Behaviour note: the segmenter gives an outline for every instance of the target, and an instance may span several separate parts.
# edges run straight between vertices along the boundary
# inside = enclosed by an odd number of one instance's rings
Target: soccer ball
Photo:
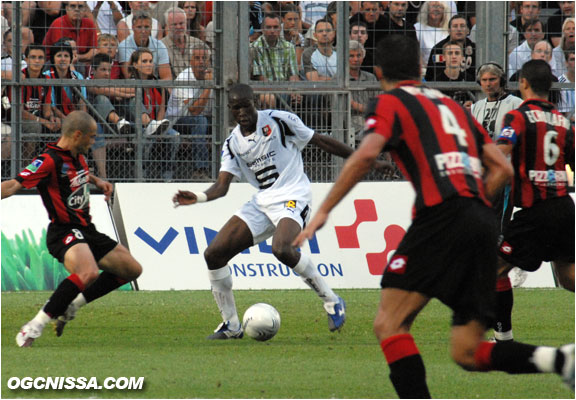
[[[244,314],[243,319],[243,331],[250,337],[259,341],[266,341],[274,337],[277,333],[281,324],[281,319],[277,310],[271,305],[264,303],[257,303],[248,308]]]

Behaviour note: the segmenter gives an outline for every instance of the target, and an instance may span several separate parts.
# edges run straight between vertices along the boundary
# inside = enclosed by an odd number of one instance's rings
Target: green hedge
[[[41,237],[37,241],[31,229],[21,231],[21,235],[15,235],[14,239],[9,239],[1,232],[1,291],[24,291],[47,290],[55,290],[59,283],[66,278],[69,274],[62,264],[49,253],[46,244],[46,229],[43,229]],[[126,284],[119,290],[131,290],[130,284]]]

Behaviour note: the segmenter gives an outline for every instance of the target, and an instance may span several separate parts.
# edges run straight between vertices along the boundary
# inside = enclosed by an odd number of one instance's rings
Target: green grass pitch
[[[341,333],[330,333],[321,303],[310,290],[236,291],[236,301],[241,314],[252,303],[266,302],[275,306],[281,314],[282,326],[277,336],[268,342],[258,342],[246,337],[241,340],[213,342],[205,339],[218,324],[220,319],[210,291],[116,292],[83,308],[58,339],[49,326],[31,348],[17,348],[14,338],[20,326],[33,317],[49,296],[49,292],[2,293],[1,394],[2,398],[397,398],[388,378],[389,369],[372,332],[372,322],[379,298],[378,290],[341,290],[337,292],[347,300],[347,322]],[[449,357],[450,310],[433,300],[416,321],[412,331],[426,364],[429,388],[434,398],[574,398],[574,394],[563,386],[557,375],[510,375],[503,373],[469,373],[456,366]],[[514,328],[516,339],[522,342],[557,346],[574,341],[574,294],[559,289],[515,290]],[[139,391],[101,390],[9,390],[6,384],[10,377],[45,377],[49,376],[97,377],[101,383],[107,377],[145,377],[144,389]]]

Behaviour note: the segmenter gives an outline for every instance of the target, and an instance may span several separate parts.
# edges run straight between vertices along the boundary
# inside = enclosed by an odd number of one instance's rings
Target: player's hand
[[[293,247],[302,247],[305,240],[309,240],[314,236],[315,232],[323,227],[326,222],[328,218],[328,214],[323,212],[319,211],[312,219],[305,229],[300,232],[300,233],[292,243]]]
[[[110,198],[113,191],[113,185],[109,182],[98,178],[98,179],[93,180],[96,187],[102,191],[105,196],[105,201],[109,201]]]
[[[179,190],[174,196],[172,200],[175,208],[181,205],[188,205],[195,204],[197,201],[197,197],[195,193],[189,191],[185,191]]]

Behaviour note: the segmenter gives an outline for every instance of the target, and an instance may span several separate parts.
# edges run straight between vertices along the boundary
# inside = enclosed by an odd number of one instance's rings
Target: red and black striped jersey
[[[75,224],[85,226],[91,224],[91,217],[89,211],[89,169],[85,158],[81,153],[76,158],[67,150],[61,148],[55,144],[48,144],[46,150],[32,161],[15,179],[28,189],[37,187],[52,223],[63,224]]]
[[[397,88],[377,97],[367,108],[365,132],[383,135],[387,141],[384,151],[389,151],[406,178],[410,180],[416,192],[414,208],[415,214],[427,207],[435,206],[453,197],[477,198],[486,204],[491,205],[485,196],[482,175],[482,156],[484,144],[491,143],[489,135],[474,119],[471,114],[454,101],[437,90],[423,87],[416,82],[406,81],[399,84]]]
[[[568,177],[564,166],[569,163],[574,170],[574,129],[569,120],[556,110],[553,104],[547,101],[535,99],[528,99],[517,109],[506,114],[497,144],[510,144],[514,146],[511,155],[515,173],[512,188],[513,205],[520,207],[530,207],[542,200],[568,195]]]

